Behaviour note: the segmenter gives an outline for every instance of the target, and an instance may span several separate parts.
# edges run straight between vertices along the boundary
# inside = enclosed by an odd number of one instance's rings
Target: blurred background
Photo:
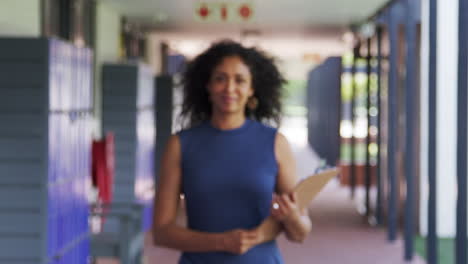
[[[260,48],[275,58],[278,66],[287,79],[283,97],[284,110],[280,129],[288,138],[296,155],[299,176],[303,178],[330,167],[340,167],[341,173],[309,206],[313,230],[303,244],[292,244],[280,236],[279,243],[286,263],[462,263],[467,264],[467,76],[467,1],[461,0],[190,0],[0,0],[0,264],[105,264],[176,263],[180,252],[154,247],[151,240],[152,209],[161,152],[169,136],[181,129],[179,116],[183,94],[180,79],[188,61],[218,40],[229,39]],[[181,207],[179,221],[185,224],[184,211]]]

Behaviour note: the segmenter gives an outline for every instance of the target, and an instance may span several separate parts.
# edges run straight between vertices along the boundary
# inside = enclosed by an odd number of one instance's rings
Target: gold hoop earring
[[[249,98],[247,102],[247,106],[250,110],[254,111],[257,108],[259,103],[258,99],[254,96],[253,96]]]

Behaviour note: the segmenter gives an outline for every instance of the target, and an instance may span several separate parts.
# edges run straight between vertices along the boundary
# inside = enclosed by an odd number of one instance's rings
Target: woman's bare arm
[[[275,152],[279,166],[277,182],[277,187],[276,187],[278,195],[275,195],[274,202],[278,204],[278,208],[272,210],[272,217],[281,222],[288,239],[295,242],[302,242],[311,230],[311,222],[307,210],[300,210],[297,203],[296,193],[293,193],[294,188],[298,182],[298,177],[296,171],[296,165],[295,160],[287,139],[280,133],[278,132],[275,143]]]

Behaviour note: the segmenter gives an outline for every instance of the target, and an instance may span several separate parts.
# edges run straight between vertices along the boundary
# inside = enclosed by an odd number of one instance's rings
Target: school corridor
[[[227,38],[249,47],[256,47],[273,57],[278,68],[288,81],[282,88],[282,121],[279,127],[292,145],[301,179],[319,170],[337,166],[341,171],[309,207],[313,230],[303,244],[293,244],[280,237],[279,244],[287,264],[404,264],[468,264],[468,30],[468,0],[93,0],[0,0],[0,264],[177,264],[178,252],[153,246],[150,235],[153,219],[153,203],[159,180],[160,161],[167,139],[183,127],[180,117],[184,96],[183,75],[189,62],[213,43]],[[184,224],[184,212],[182,207],[178,221]]]

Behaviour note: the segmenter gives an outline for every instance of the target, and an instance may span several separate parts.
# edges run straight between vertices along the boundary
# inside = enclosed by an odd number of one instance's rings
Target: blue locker
[[[104,66],[102,71],[103,87],[103,126],[104,132],[111,131],[115,133],[115,162],[114,201],[127,203],[138,202],[151,210],[152,190],[154,184],[153,161],[152,155],[154,151],[155,124],[153,118],[154,114],[154,92],[153,75],[150,68],[142,64],[109,64]],[[150,217],[144,213],[142,217],[145,231],[149,228]]]
[[[4,217],[0,218],[0,226],[7,225],[18,233],[0,237],[0,263],[21,263],[26,264],[49,263],[84,264],[89,254],[89,248],[85,240],[70,248],[61,259],[54,261],[53,257],[71,245],[70,243],[88,232],[87,216],[88,212],[85,189],[86,180],[89,175],[90,157],[89,146],[91,142],[90,126],[86,124],[92,106],[85,103],[91,101],[92,85],[90,78],[92,69],[92,52],[87,49],[77,48],[60,40],[52,39],[17,38],[0,38],[0,102],[8,111],[0,113],[0,122],[10,125],[0,127],[0,142],[8,147],[0,150],[0,174],[9,176],[0,178],[0,213]],[[12,185],[9,190],[1,186],[5,183]],[[17,193],[22,195],[16,199]],[[24,150],[24,145],[30,146]]]
[[[308,137],[309,143],[319,156],[324,158],[328,164],[333,165],[337,164],[339,157],[340,135],[339,137],[340,114],[340,94],[341,58],[337,57],[330,57],[311,71],[309,75],[307,91],[308,121]],[[321,130],[324,133],[314,133]]]

